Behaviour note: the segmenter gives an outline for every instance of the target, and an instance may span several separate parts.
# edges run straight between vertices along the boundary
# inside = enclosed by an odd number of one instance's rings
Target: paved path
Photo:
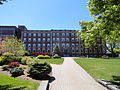
[[[107,90],[107,89],[98,83],[83,69],[77,64],[76,63],[72,58],[67,58],[69,57],[65,58],[64,59],[64,63],[61,65],[52,65],[53,69],[53,76],[57,79],[51,83],[50,84],[49,90]]]

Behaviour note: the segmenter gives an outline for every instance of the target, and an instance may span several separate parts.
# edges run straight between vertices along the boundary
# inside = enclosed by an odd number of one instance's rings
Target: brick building
[[[91,46],[91,48],[84,48],[84,45],[81,40],[79,40],[76,34],[78,32],[75,30],[26,30],[28,29],[24,26],[18,26],[18,28],[14,26],[6,26],[5,28],[9,27],[13,27],[16,28],[12,31],[8,30],[10,31],[5,34],[6,35],[12,35],[16,36],[21,39],[24,43],[26,50],[30,52],[30,53],[37,52],[45,52],[52,53],[53,51],[53,47],[54,49],[55,45],[58,45],[62,53],[62,56],[80,56],[84,55],[85,56],[87,55],[92,56],[101,55],[105,53],[105,49],[103,49],[103,46]],[[0,26],[1,30],[0,32],[2,32],[0,37],[1,39],[1,36],[4,36],[3,32],[5,32],[5,29],[2,29],[2,26]],[[13,34],[10,34],[11,33]]]

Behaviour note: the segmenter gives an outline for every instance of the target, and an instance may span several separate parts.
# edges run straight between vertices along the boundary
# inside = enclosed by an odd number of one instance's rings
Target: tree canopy
[[[4,4],[2,3],[7,2],[7,0],[0,0],[0,4]]]

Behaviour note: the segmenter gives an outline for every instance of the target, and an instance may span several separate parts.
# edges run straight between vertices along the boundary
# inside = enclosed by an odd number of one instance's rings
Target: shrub
[[[22,58],[20,57],[13,57],[13,61],[15,62],[19,62],[20,63]]]
[[[0,57],[0,65],[3,65],[5,63],[3,57]]]
[[[52,57],[55,58],[60,58],[62,57],[57,54],[56,54]]]
[[[51,56],[45,55],[46,56],[42,55],[38,55],[37,58],[40,59],[49,59],[50,57]]]
[[[34,60],[30,57],[23,57],[21,60],[21,64],[22,64],[26,65],[30,62]]]
[[[20,66],[19,62],[12,62],[7,66],[10,68],[19,67]]]
[[[11,69],[10,73],[11,73],[13,77],[16,77],[24,74],[24,72],[23,68],[19,67],[14,67],[16,68]]]
[[[2,67],[3,71],[9,71],[8,65],[3,65]]]
[[[45,76],[46,76],[52,71],[52,67],[48,64],[46,62],[44,63],[40,63],[34,62],[36,63],[33,63],[30,67],[28,71],[28,74],[32,77],[37,79],[41,79]]]

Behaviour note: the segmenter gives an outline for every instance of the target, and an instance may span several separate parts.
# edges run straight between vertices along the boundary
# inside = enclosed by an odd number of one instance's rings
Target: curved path
[[[83,69],[71,58],[70,57],[66,57],[65,59],[64,57],[64,61],[62,65],[52,65],[53,69],[53,76],[54,76],[56,80],[55,80],[51,83],[50,84],[49,90],[106,90],[108,89],[98,83]]]

